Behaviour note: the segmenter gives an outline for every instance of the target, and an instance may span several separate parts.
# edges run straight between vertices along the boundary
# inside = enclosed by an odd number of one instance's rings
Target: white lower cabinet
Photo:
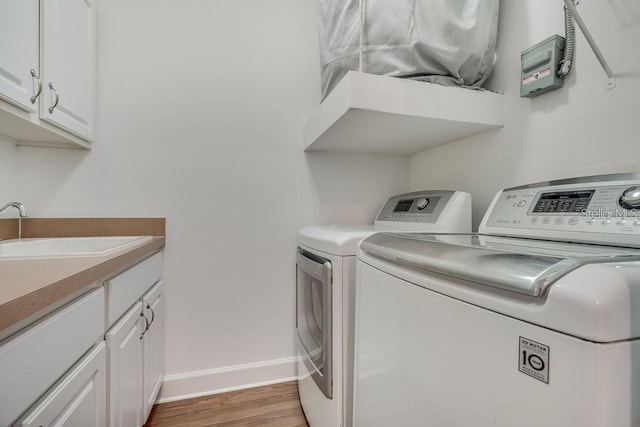
[[[0,426],[4,427],[11,424],[27,410],[69,370],[86,353],[98,342],[102,341],[105,328],[105,290],[100,287],[71,302],[65,306],[13,336],[0,344]]]
[[[109,313],[118,313],[125,294],[134,299],[128,303],[133,305],[109,330],[106,335],[109,379],[108,384],[108,425],[112,427],[130,427],[143,425],[150,412],[159,392],[163,379],[164,293],[161,278],[161,254],[157,254],[142,263],[107,282]]]
[[[145,328],[141,321],[142,303],[138,302],[127,312],[123,318],[114,325],[106,335],[109,357],[109,426],[140,426],[143,421],[142,400],[143,396],[142,379],[142,334]]]
[[[97,345],[69,372],[14,425],[24,427],[61,426],[74,427],[103,427],[106,423],[106,348],[104,340]]]
[[[162,274],[162,254],[161,251],[101,284],[94,284],[94,289],[0,343],[0,426],[29,427],[59,426],[72,427],[101,427],[108,426],[131,427],[143,425],[158,395],[163,379],[163,348],[164,300]]]
[[[148,417],[158,395],[163,381],[164,363],[164,287],[162,282],[158,282],[143,298],[143,308],[146,314],[151,316],[149,326],[143,336],[143,385],[144,407],[144,419]]]

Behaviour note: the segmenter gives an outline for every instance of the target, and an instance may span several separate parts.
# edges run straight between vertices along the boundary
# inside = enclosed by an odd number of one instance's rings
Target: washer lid
[[[373,225],[359,226],[333,225],[325,226],[310,226],[300,229],[298,233],[298,242],[303,245],[309,248],[335,255],[344,256],[356,256],[358,249],[358,245],[361,241],[375,232]]]
[[[640,250],[603,246],[490,236],[474,234],[413,234],[378,233],[364,240],[361,245],[363,252],[391,262],[438,273],[494,287],[532,296],[542,296],[549,286],[568,273],[585,264],[636,261],[640,261]]]

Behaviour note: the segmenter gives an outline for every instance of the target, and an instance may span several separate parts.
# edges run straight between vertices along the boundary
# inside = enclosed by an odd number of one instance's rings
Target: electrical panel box
[[[562,87],[564,76],[559,74],[558,72],[563,55],[565,43],[565,38],[557,34],[550,37],[521,53],[521,85],[520,96],[532,98]]]

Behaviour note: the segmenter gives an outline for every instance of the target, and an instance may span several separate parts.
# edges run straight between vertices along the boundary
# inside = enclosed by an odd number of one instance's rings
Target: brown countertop
[[[108,255],[55,258],[0,260],[0,341],[32,322],[44,316],[74,298],[101,284],[103,280],[126,269],[161,250],[165,243],[164,219],[127,219],[123,218],[69,219],[34,219],[26,218],[23,223],[24,238],[51,237],[107,236],[129,236],[152,235],[152,239]],[[16,220],[0,220],[5,223],[5,228],[9,227]],[[27,230],[39,230],[36,232],[27,232]],[[4,227],[0,223],[0,231]]]

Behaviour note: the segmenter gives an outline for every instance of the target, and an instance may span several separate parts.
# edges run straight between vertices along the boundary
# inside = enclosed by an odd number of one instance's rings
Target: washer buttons
[[[579,219],[576,217],[571,217],[568,221],[569,224],[572,225],[577,225],[579,223]]]
[[[621,226],[622,226],[626,225],[626,221],[624,220],[620,220],[616,222],[616,225]]]
[[[598,221],[597,220],[592,218],[587,220],[587,224],[594,224]]]
[[[608,219],[604,219],[601,221],[602,225],[606,225],[610,224],[611,221]]]
[[[536,225],[538,223],[538,219],[537,217],[533,217],[534,218],[531,218],[530,222],[532,223],[530,224]]]
[[[543,220],[543,224],[550,224],[551,220],[549,217],[545,217]]]
[[[564,223],[564,219],[563,217],[559,217],[555,219],[555,224],[560,225],[562,225]]]
[[[637,227],[640,226],[640,219],[639,221],[636,221],[632,224]]]
[[[524,207],[526,205],[526,201],[525,200],[522,200],[518,201],[516,206],[519,207]]]

